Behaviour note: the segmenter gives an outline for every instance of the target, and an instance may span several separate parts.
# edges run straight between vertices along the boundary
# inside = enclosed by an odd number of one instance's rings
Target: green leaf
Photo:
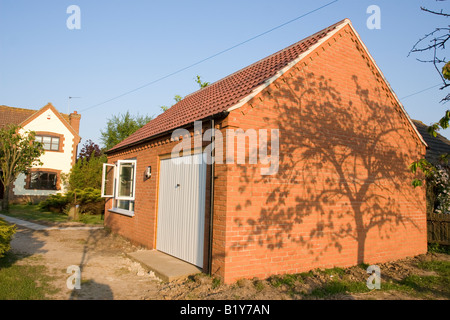
[[[412,184],[414,187],[415,188],[423,185],[422,181],[418,179],[414,179],[412,182]]]

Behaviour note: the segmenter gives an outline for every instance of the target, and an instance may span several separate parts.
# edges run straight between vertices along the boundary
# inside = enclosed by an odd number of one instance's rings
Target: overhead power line
[[[437,84],[433,86],[419,91],[408,95],[404,97],[400,98],[400,100],[403,100],[416,95],[432,89],[442,85],[442,83],[438,84]]]
[[[335,0],[330,2],[293,19],[255,36],[226,49],[212,55],[180,69],[150,82],[131,90],[123,93],[114,97],[81,110],[80,112],[83,112],[92,109],[130,94],[161,81],[186,70],[216,57],[234,49],[258,38],[276,30],[307,16],[313,13],[323,9],[339,1],[340,0]]]

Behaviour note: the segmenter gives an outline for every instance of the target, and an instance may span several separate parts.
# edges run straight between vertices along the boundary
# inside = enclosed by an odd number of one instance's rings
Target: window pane
[[[29,187],[30,189],[49,190],[56,190],[57,188],[57,174],[44,172],[32,172],[30,175],[30,180]]]
[[[44,149],[46,150],[50,150],[51,144],[51,137],[48,137],[44,136],[43,139]]]
[[[134,201],[126,200],[117,200],[116,203],[116,207],[121,209],[130,211],[134,211]]]
[[[118,196],[121,197],[132,197],[133,195],[133,187],[134,169],[134,165],[131,163],[124,163],[119,166]]]
[[[102,197],[110,197],[114,196],[114,183],[115,165],[107,164],[103,164],[103,168],[102,173],[103,177],[102,178]]]
[[[56,190],[57,179],[57,175],[55,174],[49,174],[49,189],[54,190]]]
[[[39,173],[38,173],[35,172],[30,174],[30,183],[29,187],[32,189],[38,189],[39,187]]]
[[[54,138],[53,136],[51,144],[51,150],[55,150],[58,151],[59,149],[59,138]]]

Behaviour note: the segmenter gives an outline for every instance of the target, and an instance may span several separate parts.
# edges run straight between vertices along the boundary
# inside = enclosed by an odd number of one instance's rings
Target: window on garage
[[[135,189],[136,185],[136,160],[120,160],[113,164],[103,164],[102,183],[102,197],[113,199],[113,204],[110,211],[132,216],[134,213]]]

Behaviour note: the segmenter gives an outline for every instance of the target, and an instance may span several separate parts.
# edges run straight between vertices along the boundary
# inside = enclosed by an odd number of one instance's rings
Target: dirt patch
[[[422,269],[418,266],[420,262],[433,261],[450,261],[450,256],[446,254],[427,253],[419,256],[377,265],[381,268],[381,285],[383,290],[367,290],[366,283],[369,275],[366,270],[367,266],[362,265],[343,269],[338,268],[325,270],[319,269],[304,273],[295,275],[274,276],[268,279],[239,280],[234,285],[225,285],[218,283],[217,279],[202,274],[193,276],[186,280],[181,280],[162,286],[159,291],[162,299],[216,299],[257,300],[261,299],[274,300],[325,299],[358,300],[403,300],[426,299],[449,299],[450,295],[438,291],[421,294],[401,285],[402,281],[408,277],[413,275],[421,277],[436,276],[436,272]],[[348,290],[349,292],[356,291],[357,293],[339,292]],[[334,290],[337,294],[328,294]]]
[[[78,299],[94,299],[99,300],[122,299],[150,299],[157,298],[157,289],[160,281],[153,274],[146,271],[137,263],[127,258],[123,253],[134,251],[138,249],[120,236],[113,235],[102,229],[92,230],[68,230],[34,231],[20,227],[11,243],[12,251],[23,258],[16,263],[23,264],[30,264],[45,265],[50,276],[54,278],[53,285],[59,292],[48,298],[57,300]],[[67,272],[67,268],[72,265],[81,267],[81,290],[68,290],[66,282],[70,275]]]
[[[435,271],[428,271],[417,267],[420,262],[439,260],[450,261],[450,255],[430,253],[389,263],[379,264],[382,274],[382,286],[392,286],[392,290],[388,289],[368,291],[365,286],[368,275],[366,271],[367,266],[358,266],[342,269],[317,270],[295,275],[275,276],[268,279],[252,279],[240,280],[231,285],[224,285],[217,279],[204,274],[197,274],[186,279],[167,283],[161,282],[154,274],[143,269],[140,264],[126,257],[125,253],[136,251],[140,249],[121,237],[110,233],[102,229],[90,230],[66,230],[34,231],[19,227],[11,244],[13,252],[22,258],[15,263],[22,264],[33,264],[46,266],[48,274],[53,277],[53,286],[58,292],[47,298],[62,300],[72,299],[119,300],[163,299],[170,300],[181,299],[198,300],[240,300],[340,299],[449,299],[438,292],[434,294],[428,292],[426,296],[418,296],[412,292],[398,289],[393,285],[412,275],[421,276],[435,275]],[[67,268],[73,265],[81,267],[81,290],[68,290],[66,283],[68,277]],[[323,289],[336,290],[336,294],[328,295],[321,295]],[[346,293],[346,285],[350,291],[358,293]],[[350,286],[356,286],[356,291]]]

